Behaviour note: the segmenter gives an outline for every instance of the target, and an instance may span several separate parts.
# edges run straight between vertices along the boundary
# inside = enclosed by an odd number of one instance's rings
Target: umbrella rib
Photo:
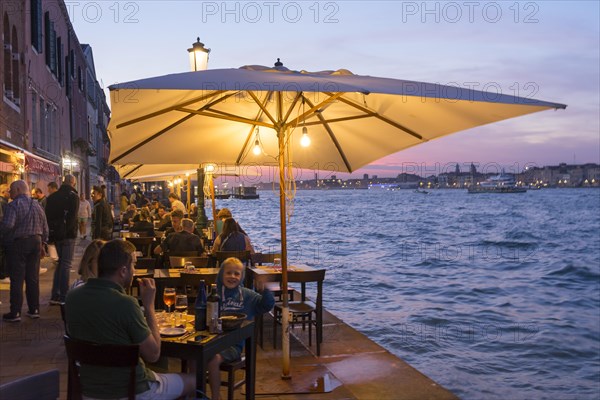
[[[276,124],[276,120],[270,114],[265,106],[270,94],[270,91],[267,95],[264,102],[261,102],[257,97],[252,91],[248,91],[247,93],[251,96],[254,101],[260,108],[265,115],[270,119],[274,126]],[[258,118],[260,115],[256,117]]]
[[[326,93],[329,97],[317,105],[313,105],[306,97],[302,95],[302,97],[309,105],[310,109],[297,117],[291,121],[285,124],[286,127],[293,127],[297,126],[299,122],[305,120],[307,116],[309,116],[312,114],[321,114],[316,112],[316,111],[320,109],[324,106],[332,102],[344,94],[344,92],[338,92],[334,94],[330,93]]]
[[[265,122],[252,120],[250,119],[241,117],[231,114],[216,110],[210,110],[210,112],[203,111],[199,110],[192,110],[183,108],[181,109],[176,109],[179,111],[186,112],[192,115],[200,115],[220,119],[224,119],[230,121],[262,126],[269,128],[275,128],[270,124]]]
[[[224,93],[226,91],[216,91],[209,94],[195,98],[179,104],[169,107],[163,109],[131,120],[122,123],[117,125],[117,129],[131,125],[160,115],[174,110],[180,107],[184,107],[188,105],[193,104],[211,97]]]
[[[256,124],[254,124],[251,128],[241,149],[236,161],[236,164],[240,164],[244,157],[245,151],[252,137]],[[272,91],[267,92],[261,105],[255,98],[255,102],[259,105],[259,110],[256,115],[255,121],[258,121],[265,109],[264,105],[268,102],[268,100],[272,94]]]
[[[196,115],[195,113],[189,113],[188,115],[170,125],[151,136],[142,141],[123,153],[118,156],[110,161],[113,163],[136,150],[146,144],[165,133],[166,132]],[[236,93],[232,93],[215,100],[210,103],[203,106],[194,112],[199,112],[223,101],[235,94]],[[194,110],[188,110],[179,106],[174,106],[169,108],[170,110],[185,111],[189,112]],[[195,102],[199,101],[197,97]]]
[[[368,118],[372,117],[372,115],[368,115],[362,114],[364,115],[351,116],[325,120],[325,122],[329,124],[334,123],[347,121],[351,120]],[[322,122],[318,121],[319,122],[305,122],[304,121],[303,126],[321,125]]]
[[[303,92],[298,92],[296,96],[288,109],[288,110],[285,116],[281,122],[285,124],[285,123],[289,117],[295,107],[296,104],[301,97],[303,97]]]
[[[139,164],[139,165],[128,172],[123,176],[123,180],[124,179],[129,176],[134,172],[143,166],[143,164]]]
[[[321,113],[316,113],[317,116],[322,123],[323,126],[328,133],[337,150],[345,165],[347,170],[351,173],[353,171],[348,160],[332,130],[327,122]],[[312,104],[309,100],[305,98],[305,100],[310,107],[314,108]],[[337,93],[341,95],[343,93]]]
[[[177,121],[163,129],[162,129],[153,135],[140,142],[118,156],[112,159],[110,162],[112,164],[143,146],[171,129],[193,117],[196,114],[189,114]]]
[[[419,134],[410,129],[371,110],[363,106],[357,104],[345,98],[341,97],[338,99],[350,106],[355,108],[371,116],[381,120],[386,123],[395,127],[401,130],[422,141],[428,141]]]

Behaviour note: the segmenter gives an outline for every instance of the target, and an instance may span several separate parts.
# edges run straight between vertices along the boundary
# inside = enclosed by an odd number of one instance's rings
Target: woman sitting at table
[[[217,291],[221,298],[221,313],[234,312],[246,314],[246,320],[252,320],[258,314],[264,314],[273,308],[275,301],[272,293],[266,288],[262,282],[257,282],[257,292],[241,286],[241,283],[244,282],[245,268],[241,261],[234,256],[223,261],[216,280],[217,286]],[[208,365],[209,384],[211,391],[211,400],[219,400],[220,396],[220,365],[224,362],[231,362],[239,360],[245,343],[243,341],[217,354],[209,360]]]
[[[211,252],[214,254],[219,251],[243,251],[247,250],[251,253],[255,252],[249,238],[246,234],[242,233],[240,228],[234,218],[228,218],[224,220],[223,228],[223,232],[216,238]]]
[[[92,241],[86,248],[83,255],[79,266],[78,273],[80,274],[80,278],[75,281],[70,288],[74,288],[78,286],[87,282],[89,278],[98,278],[98,255],[102,247],[107,241],[97,239]]]
[[[143,234],[143,236],[150,237],[155,237],[154,230],[154,225],[151,218],[150,214],[147,208],[143,207],[140,212],[139,218],[129,230],[131,232],[138,232]]]

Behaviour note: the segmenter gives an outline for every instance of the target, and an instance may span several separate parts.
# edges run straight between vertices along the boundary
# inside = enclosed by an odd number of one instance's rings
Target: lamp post
[[[198,36],[197,41],[191,45],[193,47],[188,49],[190,64],[190,69],[193,71],[203,71],[207,69],[210,50],[204,47],[204,43],[201,42]],[[203,167],[201,164],[197,170],[198,193],[197,191],[198,207],[198,215],[196,223],[197,229],[200,230],[207,227],[208,221],[205,210],[205,199],[204,192],[205,172]],[[188,184],[188,191],[192,186]]]
[[[207,67],[210,50],[205,48],[203,43],[201,43],[198,36],[197,42],[193,43],[192,48],[188,49],[190,62],[190,67],[192,71],[202,71],[207,69]]]

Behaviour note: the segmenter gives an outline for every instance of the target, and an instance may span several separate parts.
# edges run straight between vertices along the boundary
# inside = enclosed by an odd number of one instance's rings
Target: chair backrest
[[[125,239],[135,245],[137,251],[141,251],[144,257],[148,258],[152,258],[152,246],[155,241],[154,237],[128,237]]]
[[[59,398],[59,387],[60,375],[58,369],[47,371],[17,379],[14,381],[0,385],[0,399],[38,400],[55,400]]]
[[[207,257],[193,256],[189,257],[181,256],[169,256],[170,266],[172,268],[179,268],[184,266],[186,262],[191,262],[194,267],[199,268],[203,268],[207,267],[209,258]]]
[[[256,254],[251,254],[251,258],[253,266],[254,265],[273,264],[275,263],[275,259],[281,259],[281,254],[279,253],[254,253]]]
[[[137,258],[135,268],[138,269],[154,269],[156,266],[156,261],[158,261],[154,258],[149,258],[146,257],[142,258]]]
[[[197,293],[200,280],[203,279],[207,287],[206,289],[208,294],[210,290],[210,285],[216,283],[217,273],[208,275],[204,274],[200,275],[200,274],[182,272],[180,275],[180,283],[183,289],[189,286],[193,291],[195,293]]]
[[[239,259],[240,261],[248,263],[246,262],[250,261],[250,251],[246,250],[242,251],[220,251],[216,252],[215,256],[218,264],[220,265],[220,263],[226,259],[231,257],[235,257]]]
[[[81,383],[79,377],[79,366],[82,364],[107,367],[129,367],[129,377],[127,389],[128,399],[135,400],[136,373],[136,369],[139,359],[139,345],[128,345],[98,344],[77,340],[65,335],[64,340],[68,359],[69,375],[69,387],[68,389],[72,399],[81,399]],[[114,382],[107,382],[106,385],[114,385]]]

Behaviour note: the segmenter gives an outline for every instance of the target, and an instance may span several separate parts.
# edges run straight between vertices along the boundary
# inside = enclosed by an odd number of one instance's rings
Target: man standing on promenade
[[[92,190],[92,194],[91,196],[94,203],[92,214],[92,239],[110,240],[112,237],[112,233],[114,226],[114,222],[112,216],[110,207],[106,200],[104,190],[100,187],[94,186]]]
[[[39,276],[40,258],[45,255],[43,244],[48,240],[48,228],[44,212],[37,201],[29,197],[30,193],[28,185],[22,180],[17,180],[10,184],[10,196],[13,201],[6,206],[0,228],[3,243],[6,243],[6,261],[9,268],[10,284],[10,312],[2,315],[2,320],[9,322],[19,322],[21,318],[21,310],[23,303],[23,285],[25,281],[28,310],[27,315],[31,318],[39,318]]]
[[[74,175],[66,175],[61,186],[58,191],[48,196],[45,213],[47,218],[49,230],[49,242],[55,244],[58,255],[58,263],[55,270],[51,295],[50,304],[57,305],[64,303],[69,284],[69,276],[75,249],[75,238],[77,237],[78,223],[78,219],[79,197],[75,189],[76,181]]]
[[[49,196],[54,193],[58,191],[58,186],[56,182],[51,182],[47,184],[48,192],[48,196]]]
[[[135,298],[126,294],[125,289],[131,287],[136,259],[134,245],[126,241],[116,239],[108,242],[101,248],[98,258],[98,278],[89,278],[87,283],[70,291],[66,300],[66,313],[67,329],[71,338],[100,344],[139,345],[140,357],[136,370],[136,400],[160,399],[164,400],[175,399],[195,392],[195,376],[190,374],[156,373],[145,367],[144,361],[151,362],[157,361],[160,355],[161,341],[154,308],[156,291],[155,282],[150,278],[138,279],[141,300],[144,308],[143,312]],[[81,367],[81,381],[85,383],[83,394],[88,397],[97,398],[123,398],[127,396],[128,371],[123,372],[123,368],[104,368],[102,372]]]
[[[42,209],[45,209],[47,199],[43,192],[38,186],[37,188],[32,189],[32,198],[36,199],[40,204],[42,207]]]
[[[6,264],[4,243],[0,243],[0,281],[9,281],[8,274],[6,268]],[[0,184],[0,221],[2,221],[4,210],[8,202],[8,184]]]

